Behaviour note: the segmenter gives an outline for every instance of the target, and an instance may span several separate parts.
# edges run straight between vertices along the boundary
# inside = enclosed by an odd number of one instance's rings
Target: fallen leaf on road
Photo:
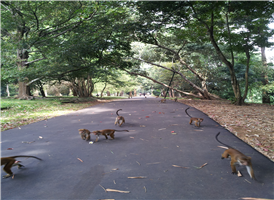
[[[149,116],[146,116],[146,118],[149,118]]]
[[[228,149],[228,147],[222,146],[218,146],[218,147],[226,149]]]
[[[162,129],[157,129],[160,130],[165,130],[167,128],[160,128]]]
[[[28,142],[26,141],[22,141],[22,143],[28,143],[29,144],[35,142],[35,141]]]
[[[190,167],[184,167],[176,165],[171,165],[174,167],[183,168],[188,169]]]
[[[145,193],[147,191],[145,186],[144,185]]]
[[[7,148],[7,150],[13,150],[13,148]]]
[[[112,192],[125,193],[130,193],[130,191],[125,191],[113,189],[105,189],[106,192]]]
[[[140,127],[145,127],[145,125],[140,125]]]
[[[76,158],[80,161],[83,162],[80,158]]]
[[[127,177],[130,179],[139,179],[148,178],[145,176],[140,176],[136,177]]]
[[[250,200],[274,200],[272,199],[258,198],[247,197],[243,197],[239,199]]]
[[[147,163],[147,165],[155,164],[159,164],[161,162],[156,162],[152,163]]]
[[[242,175],[240,171],[238,171],[237,175],[238,177],[242,177]]]
[[[207,163],[204,164],[198,168],[200,169],[207,165]]]
[[[133,139],[135,138],[133,137],[129,137]]]

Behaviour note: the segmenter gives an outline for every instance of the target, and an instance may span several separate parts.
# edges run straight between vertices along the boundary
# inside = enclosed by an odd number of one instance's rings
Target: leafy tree
[[[159,47],[167,49],[171,51],[171,49],[158,43],[160,37],[159,30],[166,31],[171,30],[173,34],[179,35],[180,32],[183,37],[188,32],[189,37],[184,37],[187,41],[194,42],[199,41],[203,43],[207,41],[211,43],[223,63],[228,67],[233,90],[237,105],[241,105],[246,97],[248,89],[248,76],[250,57],[250,53],[254,51],[254,46],[268,46],[272,44],[265,40],[274,33],[268,29],[267,25],[273,18],[273,2],[253,2],[247,6],[245,2],[159,2],[155,4],[152,2],[138,2],[138,7],[142,17],[142,21],[145,26],[138,24],[139,33],[138,37],[144,42],[154,44]],[[245,67],[246,65],[245,80],[244,95],[241,94],[241,88],[237,79],[234,68],[235,60],[234,53],[244,52],[246,55]],[[264,19],[257,23],[256,21],[262,17]],[[177,55],[177,60],[181,62],[179,55]],[[226,49],[222,49],[221,46],[226,46]],[[181,48],[176,52],[174,52],[174,56]],[[190,71],[192,67],[188,67]],[[204,78],[199,75],[198,77]]]
[[[4,9],[2,23],[3,43],[2,47],[11,43],[14,47],[11,54],[4,52],[6,74],[4,74],[5,79],[19,77],[20,86],[19,97],[27,97],[27,92],[26,87],[36,81],[45,80],[75,80],[75,78],[82,79],[82,85],[88,81],[92,83],[90,78],[94,78],[101,67],[107,66],[112,67],[114,62],[117,63],[121,62],[121,58],[129,49],[129,43],[126,38],[126,31],[123,27],[125,22],[127,13],[123,3],[117,2],[13,2],[9,2],[5,1],[0,3]],[[14,69],[14,65],[17,61],[19,70]],[[14,54],[16,49],[18,53],[17,58]],[[88,95],[93,91],[90,91]]]

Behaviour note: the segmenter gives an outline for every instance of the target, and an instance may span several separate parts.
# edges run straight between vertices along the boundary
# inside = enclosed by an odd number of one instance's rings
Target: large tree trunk
[[[262,103],[270,103],[270,95],[266,90],[262,90]],[[266,68],[267,68],[267,61],[265,53],[265,47],[261,47],[261,52],[263,67]],[[262,74],[263,75],[261,75],[263,79],[262,82],[263,85],[267,85],[269,83],[267,74],[266,74],[264,69]]]
[[[70,86],[72,89],[74,97],[75,95],[81,97],[92,97],[92,93],[94,89],[94,85],[92,81],[92,78],[89,74],[86,81],[85,78],[76,78],[71,81],[71,84]]]
[[[18,48],[17,53],[17,57],[18,63],[17,61],[18,70],[23,70],[23,69],[28,66],[24,64],[27,62],[29,56],[27,50],[25,49],[19,50]],[[26,83],[28,79],[26,77],[23,81],[21,80],[18,81],[19,85],[18,98],[21,99],[28,99],[29,96],[27,91],[27,87]]]

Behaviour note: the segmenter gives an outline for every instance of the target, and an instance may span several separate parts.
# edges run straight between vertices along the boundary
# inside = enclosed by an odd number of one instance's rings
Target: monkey
[[[99,136],[102,135],[104,135],[106,139],[108,139],[107,135],[108,135],[113,139],[114,139],[114,135],[115,131],[120,132],[124,131],[129,132],[128,130],[122,130],[108,129],[105,129],[101,130],[97,130],[92,132],[95,136],[96,134],[96,138],[95,142],[97,142],[99,140]]]
[[[187,110],[191,107],[188,107],[185,111],[188,116],[190,117],[190,121],[189,124],[192,124],[193,120],[195,122],[195,126],[198,127],[200,127],[200,125],[203,120],[203,118],[194,118],[190,116],[187,112]]]
[[[166,103],[166,99],[162,99],[158,102],[165,103]]]
[[[177,102],[177,97],[175,97],[174,101]]]
[[[223,145],[224,145],[229,148],[223,152],[221,159],[222,157],[222,159],[226,158],[231,157],[230,166],[231,164],[232,174],[237,174],[236,168],[235,165],[237,164],[246,166],[247,171],[251,178],[255,180],[256,180],[254,174],[251,161],[251,157],[245,156],[244,154],[228,145],[225,144],[218,140],[218,136],[220,133],[219,131],[215,137],[217,141]]]
[[[156,96],[157,99],[159,96]]]
[[[124,122],[125,124],[125,120],[123,116],[119,116],[118,112],[123,109],[120,109],[116,111],[117,116],[115,121],[114,125],[117,125],[117,123],[120,127]]]
[[[8,175],[3,176],[3,178],[7,178],[13,175],[13,172],[11,171],[11,167],[15,166],[19,166],[18,167],[19,170],[20,168],[25,166],[22,165],[18,163],[21,161],[16,161],[16,159],[14,158],[21,157],[30,157],[35,158],[39,160],[43,160],[37,157],[33,156],[18,155],[18,156],[5,157],[1,157],[1,165],[5,165],[3,169],[7,174]]]
[[[78,129],[80,135],[82,139],[87,141],[90,140],[90,131],[86,129]]]

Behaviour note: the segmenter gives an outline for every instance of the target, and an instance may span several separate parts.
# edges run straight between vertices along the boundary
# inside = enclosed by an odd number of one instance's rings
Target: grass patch
[[[37,98],[34,100],[21,100],[9,98],[1,98],[1,129],[2,131],[18,127],[35,122],[48,119],[53,117],[62,115],[74,111],[89,107],[115,99],[124,98],[122,97],[109,97],[99,98],[98,102],[96,98],[87,98],[65,97],[51,97],[47,98]]]

